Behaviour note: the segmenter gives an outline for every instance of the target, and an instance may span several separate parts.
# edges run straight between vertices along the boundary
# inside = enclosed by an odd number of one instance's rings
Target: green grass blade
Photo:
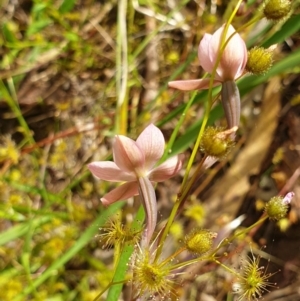
[[[284,24],[283,25],[279,31],[278,31],[271,37],[267,40],[262,43],[262,46],[266,48],[270,47],[271,45],[283,42],[283,41],[299,31],[300,29],[300,24],[299,15],[296,15],[292,17]]]
[[[18,295],[14,300],[24,300],[24,296],[30,294],[34,288],[36,288],[43,283],[56,272],[56,270],[62,267],[84,247],[95,235],[98,231],[99,227],[101,227],[107,220],[110,216],[124,205],[124,202],[118,202],[113,204],[107,209],[101,213],[98,217],[79,238],[73,246],[65,253],[61,257],[54,261],[50,267],[33,282],[31,287],[26,287],[22,295]]]
[[[5,232],[0,234],[0,246],[5,244],[26,234],[29,230],[31,226],[31,222],[33,227],[37,227],[50,221],[52,217],[47,216],[35,219],[32,221],[20,224],[17,225],[9,229]]]
[[[120,259],[117,266],[115,271],[115,275],[113,279],[113,282],[117,282],[122,281],[125,279],[125,275],[128,268],[128,262],[131,255],[134,249],[134,246],[130,245],[125,247],[120,257]],[[111,301],[118,301],[123,285],[124,284],[118,284],[110,287],[106,300]],[[141,206],[137,214],[134,222],[132,226],[133,228],[138,229],[139,226],[140,228],[145,217],[144,209]]]

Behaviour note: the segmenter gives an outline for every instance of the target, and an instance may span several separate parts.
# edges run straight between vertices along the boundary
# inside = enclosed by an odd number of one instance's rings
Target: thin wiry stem
[[[127,0],[120,0],[118,6],[118,26],[117,45],[116,68],[117,100],[117,108],[116,115],[115,128],[116,132],[122,134],[126,134],[127,130],[128,103],[127,94],[128,68],[128,56],[127,33],[127,25],[126,21],[127,7]]]

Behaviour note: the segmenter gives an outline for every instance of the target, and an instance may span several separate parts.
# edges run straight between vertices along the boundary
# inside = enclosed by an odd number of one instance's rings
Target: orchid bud
[[[235,143],[234,142],[232,138],[232,134],[234,134],[237,129],[237,127],[234,128],[226,131],[225,132],[223,128],[213,127],[208,127],[204,132],[201,141],[200,146],[200,150],[204,153],[209,156],[218,158],[219,159],[226,157],[231,150]]]
[[[270,199],[270,201],[266,204],[265,208],[265,212],[270,219],[273,220],[279,220],[283,218],[287,215],[288,207],[288,202],[286,202],[284,198],[280,196],[277,196]]]
[[[240,119],[240,95],[239,90],[235,81],[226,81],[222,83],[221,96],[221,100],[228,126],[228,128],[232,128],[239,125]]]
[[[266,18],[269,20],[277,22],[278,21],[282,21],[287,17],[290,15],[292,8],[292,2],[288,0],[270,0],[265,2],[263,12]]]
[[[248,58],[246,68],[247,71],[255,75],[260,75],[265,73],[269,70],[272,65],[273,61],[273,52],[269,50],[262,47],[254,47],[248,51]]]
[[[186,249],[191,252],[195,254],[200,256],[203,255],[209,251],[213,246],[213,239],[216,238],[217,234],[208,230],[204,229],[195,228],[193,231],[186,236],[184,241]]]

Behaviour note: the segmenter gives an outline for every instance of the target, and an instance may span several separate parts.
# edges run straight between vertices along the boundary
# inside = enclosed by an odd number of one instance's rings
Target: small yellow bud
[[[206,253],[212,248],[213,244],[213,237],[214,239],[217,235],[217,234],[205,229],[203,229],[195,228],[192,232],[187,235],[184,240],[186,249],[191,252],[195,254],[200,256]]]
[[[265,16],[268,20],[275,21],[282,21],[287,17],[288,17],[291,12],[292,8],[292,4],[291,1],[287,0],[270,0],[265,2],[263,12]]]
[[[222,128],[212,127],[208,127],[204,132],[201,141],[200,146],[200,150],[207,155],[221,159],[227,156],[230,151],[234,145],[234,142],[231,136],[233,132],[229,130],[224,132]]]
[[[272,198],[271,198],[269,202],[266,204],[265,208],[265,212],[271,220],[279,220],[283,218],[287,215],[288,208],[288,204],[287,203],[283,201],[283,197],[277,196]]]
[[[247,71],[255,75],[258,75],[266,73],[270,68],[272,66],[273,60],[273,55],[272,51],[266,49],[261,47],[254,47],[248,51],[248,58],[246,68]]]

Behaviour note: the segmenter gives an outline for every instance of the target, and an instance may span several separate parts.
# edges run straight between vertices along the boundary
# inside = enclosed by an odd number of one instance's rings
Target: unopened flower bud
[[[204,132],[201,141],[200,146],[200,150],[204,153],[210,156],[215,157],[220,159],[226,157],[234,145],[234,142],[232,138],[232,134],[236,133],[237,127],[235,127],[232,129],[224,131],[222,128],[214,127],[208,127]]]
[[[292,200],[295,195],[295,194],[294,192],[290,192],[286,194],[282,201],[283,203],[287,205],[291,203]]]
[[[213,239],[216,238],[217,234],[208,230],[196,228],[190,233],[186,236],[184,242],[185,242],[185,246],[187,250],[195,254],[200,256],[206,253],[212,248],[213,244]]]
[[[276,196],[276,197],[271,198],[269,202],[266,204],[265,208],[265,212],[270,219],[275,220],[279,220],[285,217],[287,213],[288,209],[288,204],[285,200],[284,202],[284,198],[280,196]]]
[[[258,75],[266,73],[270,68],[272,66],[273,60],[273,55],[272,51],[269,50],[262,47],[254,47],[248,51],[248,58],[246,68],[247,71],[255,75]]]
[[[224,111],[228,126],[228,128],[232,128],[239,125],[240,119],[240,95],[239,90],[235,81],[233,80],[228,80],[230,81],[225,81],[222,83],[221,96],[221,100]]]
[[[264,5],[263,13],[268,20],[275,21],[281,21],[283,20],[290,15],[292,7],[292,5],[291,1],[287,0],[267,0]]]

